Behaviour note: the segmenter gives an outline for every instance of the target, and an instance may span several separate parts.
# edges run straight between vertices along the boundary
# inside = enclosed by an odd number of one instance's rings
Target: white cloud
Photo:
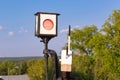
[[[68,29],[63,29],[59,32],[62,33],[68,32]]]
[[[23,28],[22,26],[18,32],[19,33],[27,33],[28,31],[28,30]]]
[[[14,32],[10,31],[9,33],[8,31],[8,36],[13,36],[14,34]]]
[[[74,28],[81,28],[79,27],[81,26],[78,25],[74,26]]]
[[[0,26],[0,30],[3,30],[3,26]]]

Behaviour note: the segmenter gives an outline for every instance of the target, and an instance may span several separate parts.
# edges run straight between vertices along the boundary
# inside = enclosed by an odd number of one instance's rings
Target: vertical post
[[[9,80],[9,66],[8,68],[8,80]]]
[[[70,36],[71,30],[71,26],[69,25],[68,38],[68,53],[71,49],[70,48],[71,37]],[[70,72],[66,72],[67,80],[71,79],[70,78]]]
[[[71,56],[72,52],[70,48],[70,42],[71,42],[70,38],[71,26],[69,25],[68,35],[67,40],[67,45],[66,50],[63,50],[62,53],[62,59],[63,59],[61,64],[63,65],[61,65],[62,69],[62,79],[65,80],[70,80],[71,67],[72,61],[72,54]],[[63,54],[66,53],[66,55]],[[67,58],[64,57],[65,55],[66,57]],[[66,59],[66,63],[65,61]],[[65,51],[66,51],[66,52],[65,53]],[[68,69],[68,70],[67,71],[67,69]]]
[[[48,80],[48,54],[44,54],[44,56],[46,60],[46,80]]]
[[[71,26],[69,24],[68,36],[67,41],[68,39],[66,50],[67,57],[68,55],[69,50],[70,52],[70,44],[71,40],[70,36]]]
[[[69,24],[69,28],[68,37],[68,50],[70,50],[70,36],[71,26]]]
[[[47,37],[43,38],[43,40],[45,48],[43,53],[46,61],[46,80],[48,80],[48,56],[49,58],[48,51],[48,44],[49,38],[45,38]]]

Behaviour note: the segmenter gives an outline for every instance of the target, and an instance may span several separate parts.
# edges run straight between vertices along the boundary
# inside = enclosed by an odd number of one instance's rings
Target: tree
[[[14,73],[14,67],[13,62],[7,61],[3,61],[0,65],[0,75],[10,75]]]
[[[73,70],[72,72],[72,76],[76,78],[76,80],[92,80],[94,79],[94,75],[93,71],[94,67],[94,59],[92,58],[93,48],[95,46],[91,45],[90,46],[91,39],[92,39],[95,34],[96,36],[97,31],[97,27],[94,25],[90,25],[92,26],[86,26],[81,29],[77,28],[75,28],[75,29],[71,31],[71,37],[72,41],[71,42],[71,46],[73,50],[73,54],[79,53],[77,55],[73,55],[73,59],[72,70]]]
[[[107,49],[109,54],[108,54],[110,57],[108,61],[109,62],[109,66],[111,69],[110,68],[110,73],[108,74],[109,78],[109,79],[118,80],[120,79],[120,73],[119,75],[120,71],[120,10],[114,10],[112,14],[113,15],[108,16],[110,17],[108,18],[103,26],[103,30],[106,36],[108,44],[107,45]]]
[[[73,55],[73,61],[72,68],[72,72],[71,76],[72,76],[77,80],[93,80],[94,78],[93,67],[94,69],[94,61],[92,57],[90,56],[86,56],[88,55],[83,56]]]
[[[120,53],[120,40],[119,42],[120,38],[120,10],[117,10],[113,11],[112,15],[109,16],[109,17],[104,24],[102,30],[101,28],[101,32],[100,32],[93,37],[90,42],[92,46],[93,45],[94,46],[93,49],[95,62],[94,72],[95,76],[94,80],[120,80]]]
[[[14,62],[15,67],[15,71],[16,73],[14,74],[19,75],[26,74],[27,72],[27,67],[28,69],[27,62],[28,61],[16,61],[18,62]]]
[[[88,26],[81,29],[76,28],[71,32],[71,36],[72,40],[71,45],[74,52],[74,53],[78,53],[83,55],[85,56],[79,56],[73,57],[73,74],[71,75],[75,75],[78,80],[82,79],[87,80],[120,80],[120,10],[115,10],[108,18],[105,22],[101,30],[98,33],[96,26]],[[94,79],[88,76],[86,76],[87,72],[92,75],[93,75],[92,73],[89,73],[89,71],[93,72],[94,74]],[[88,67],[92,65],[95,65],[91,67],[93,68]],[[91,55],[92,56],[87,56],[87,55]],[[83,54],[87,54],[86,56]],[[86,63],[87,62],[89,63]],[[87,64],[84,64],[85,63]]]
[[[32,60],[34,61],[30,61],[28,64],[29,68],[28,66],[28,75],[30,78],[30,80],[45,80],[45,65],[44,60]]]
[[[45,60],[43,59],[39,59],[41,60],[34,60],[29,62],[28,65],[29,66],[27,72],[28,70],[28,75],[30,78],[30,80],[45,80],[46,78],[46,69]],[[54,75],[53,70],[52,60],[49,56],[49,60],[48,64],[49,62],[48,66],[48,70],[49,74],[48,72],[49,75],[48,76],[49,80],[53,80],[53,73]]]
[[[76,28],[72,31],[71,32],[71,37],[72,41],[71,39],[71,45],[73,50],[78,52],[79,54],[84,55],[91,55],[92,53],[92,48],[94,48],[90,45],[88,45],[88,44],[90,40],[97,31],[97,27],[94,25],[90,25],[92,26],[86,26],[81,29]]]

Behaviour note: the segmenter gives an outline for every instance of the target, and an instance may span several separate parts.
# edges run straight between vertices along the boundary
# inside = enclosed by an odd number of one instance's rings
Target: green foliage
[[[71,32],[71,37],[72,41],[71,42],[72,48],[73,50],[77,50],[79,54],[83,55],[88,54],[86,55],[91,55],[92,53],[92,48],[93,48],[90,44],[89,46],[89,42],[94,35],[96,32],[97,34],[97,29],[95,25],[90,25],[92,26],[86,26],[81,29],[76,28],[72,31]]]
[[[13,71],[14,67],[13,62],[5,61],[1,63],[0,66],[0,75],[9,75],[14,73],[14,69]]]
[[[120,10],[115,10],[117,11],[113,11],[112,15],[110,16],[109,17],[104,24],[102,29],[100,30],[102,31],[98,33],[100,34],[96,34],[93,38],[92,40],[91,38],[91,44],[94,45],[94,49],[93,47],[94,52],[94,56],[93,56],[95,60],[94,75],[95,73],[95,80],[120,80],[120,44],[119,46],[120,42],[120,15]]]
[[[83,54],[88,54],[89,52],[90,49],[92,54],[91,56],[83,56],[79,57],[77,56],[73,59],[75,59],[73,62],[73,75],[76,76],[77,76],[77,80],[83,80],[81,79],[88,80],[120,80],[120,10],[115,10],[109,17],[105,22],[102,28],[99,32],[97,32],[97,28],[94,26],[95,27],[90,26],[80,29],[74,29],[71,34],[72,36],[72,49],[78,53]],[[89,76],[86,76],[87,72],[86,74],[87,71],[89,74]],[[88,65],[83,64],[87,62]],[[89,67],[92,66],[91,68]],[[90,71],[91,73],[88,72]],[[94,77],[93,75],[94,73]]]
[[[93,80],[94,78],[93,68],[94,66],[94,61],[91,57],[86,55],[87,56],[83,56],[73,55],[73,64],[72,68],[73,72],[72,70],[72,76],[76,78],[76,80]]]
[[[45,64],[44,60],[32,60],[34,61],[30,61],[28,64],[29,68],[28,69],[28,75],[30,78],[30,80],[45,80]]]
[[[2,61],[0,65],[0,75],[19,75],[22,74],[20,75],[25,74],[27,73],[27,63],[23,61],[22,62],[18,62],[6,61]]]
[[[15,63],[16,65],[16,69],[18,73],[16,74],[22,74],[20,75],[25,74],[27,73],[27,67],[28,69],[27,62],[23,61],[18,62],[20,63]]]
[[[30,78],[30,80],[45,80],[46,78],[46,70],[45,59],[40,59],[42,60],[34,60],[29,62],[28,65],[29,67],[27,71],[28,71],[28,75]],[[49,60],[48,64],[49,62],[48,67],[48,73],[49,75],[48,76],[49,80],[53,80],[53,73],[54,75],[53,70],[52,60],[53,59],[49,58]]]

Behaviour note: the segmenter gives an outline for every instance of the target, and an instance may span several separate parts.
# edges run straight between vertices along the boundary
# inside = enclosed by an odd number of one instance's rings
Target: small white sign
[[[71,72],[72,59],[72,51],[70,50],[68,50],[68,54],[66,50],[62,50],[61,55],[61,71]]]

